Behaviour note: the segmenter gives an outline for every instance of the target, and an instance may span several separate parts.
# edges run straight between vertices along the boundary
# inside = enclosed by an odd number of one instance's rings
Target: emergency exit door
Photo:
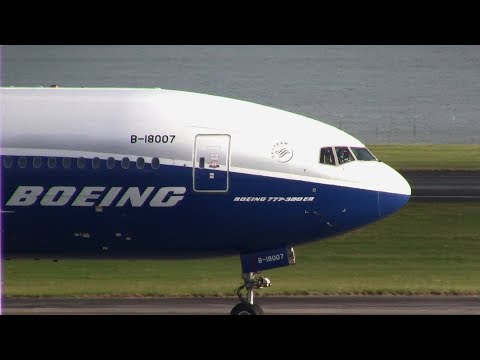
[[[224,192],[228,191],[229,185],[229,165],[230,135],[216,134],[210,135],[199,135],[195,136],[193,178],[193,187],[195,191],[216,192]]]

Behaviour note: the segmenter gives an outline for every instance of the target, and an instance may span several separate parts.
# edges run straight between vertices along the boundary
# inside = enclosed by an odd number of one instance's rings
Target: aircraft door
[[[205,192],[227,192],[229,187],[229,167],[230,145],[230,135],[220,134],[214,134],[210,135],[199,135],[195,136],[194,155],[193,180],[193,187],[194,191]]]

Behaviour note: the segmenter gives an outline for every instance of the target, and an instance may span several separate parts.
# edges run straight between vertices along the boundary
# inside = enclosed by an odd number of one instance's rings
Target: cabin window
[[[12,162],[13,164],[12,158],[8,156],[5,156],[3,159],[3,164],[5,168],[11,168],[12,166]]]
[[[368,149],[359,147],[352,147],[350,148],[357,159],[357,160],[366,161],[376,161],[376,159],[371,153]]]
[[[348,163],[346,162],[354,161],[355,159],[349,150],[348,147],[335,147],[336,151],[337,157],[339,164]]]
[[[98,157],[94,157],[92,160],[92,166],[94,169],[98,169],[100,168],[100,164],[101,162],[99,158]]]
[[[331,147],[323,147],[325,148],[321,148],[320,159],[320,163],[325,164],[331,165],[335,165],[335,160],[333,151]]]
[[[42,164],[42,158],[40,157],[34,157],[33,160],[33,167],[36,168],[40,168]]]
[[[160,165],[160,162],[158,158],[157,157],[153,157],[155,158],[152,158],[152,162],[151,165],[153,169],[158,169]]]
[[[77,166],[80,170],[81,169],[85,168],[86,164],[86,159],[82,157],[79,157],[77,160]]]
[[[144,167],[145,161],[143,157],[139,157],[138,159],[137,157],[136,163],[136,167],[139,169],[143,169]]]
[[[128,157],[124,157],[121,162],[121,164],[122,168],[127,169],[130,167],[130,161]]]
[[[115,166],[115,159],[113,157],[109,157],[107,160],[106,165],[108,169],[113,169]]]
[[[25,157],[22,156],[18,158],[18,166],[21,168],[25,168],[27,165],[27,161],[26,157]]]
[[[56,166],[56,158],[54,157],[49,157],[47,161],[47,164],[49,168],[55,168]]]
[[[71,166],[71,162],[72,164],[71,158],[63,158],[62,161],[62,166],[65,168],[70,168]]]

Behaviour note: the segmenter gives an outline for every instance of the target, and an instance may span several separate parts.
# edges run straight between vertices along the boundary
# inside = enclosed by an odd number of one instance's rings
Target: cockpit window
[[[348,147],[335,147],[336,151],[337,157],[339,164],[342,164],[347,162],[354,161],[355,159],[349,150]]]
[[[351,149],[357,159],[357,160],[366,161],[376,161],[376,158],[372,155],[368,149],[359,147],[351,147]]]
[[[324,164],[335,165],[335,160],[333,151],[331,147],[323,147],[325,148],[321,148],[320,159],[320,163]]]

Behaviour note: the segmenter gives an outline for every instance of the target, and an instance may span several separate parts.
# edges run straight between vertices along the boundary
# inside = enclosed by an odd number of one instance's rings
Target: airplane
[[[408,182],[395,170],[377,159],[362,142],[347,133],[320,121],[282,110],[250,102],[212,95],[158,88],[68,88],[52,87],[1,87],[0,91],[3,257],[36,255],[61,256],[137,256],[158,257],[170,255],[186,257],[240,255],[243,283],[236,291],[240,301],[231,311],[231,315],[262,315],[264,310],[254,300],[254,291],[271,285],[270,279],[260,275],[261,271],[296,264],[294,246],[335,236],[379,220],[395,212],[408,202],[411,192]]]

